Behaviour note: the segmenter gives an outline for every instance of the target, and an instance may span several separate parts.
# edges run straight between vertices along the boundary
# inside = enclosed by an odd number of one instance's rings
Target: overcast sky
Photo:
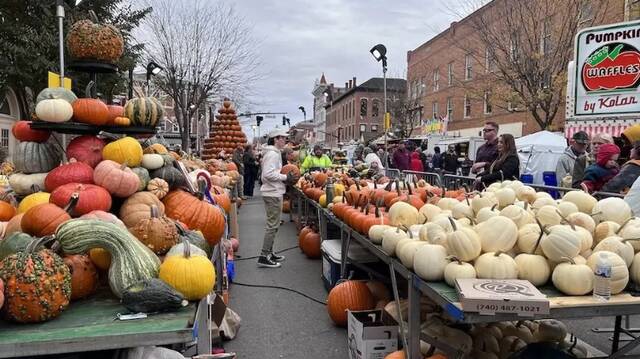
[[[324,72],[328,82],[333,82],[337,86],[344,86],[345,82],[355,76],[359,85],[371,77],[381,77],[381,65],[374,60],[369,51],[372,46],[378,43],[386,44],[389,67],[388,76],[406,78],[406,54],[408,50],[414,49],[439,32],[447,28],[451,22],[459,18],[440,0],[403,0],[399,1],[367,0],[326,0],[322,1],[304,0],[287,1],[251,0],[234,1],[237,10],[253,28],[255,37],[260,42],[261,69],[264,75],[262,80],[256,84],[255,94],[251,99],[254,104],[249,110],[253,112],[287,112],[293,123],[302,120],[302,114],[298,109],[299,105],[305,107],[308,119],[313,118],[313,98],[311,94],[315,80]],[[262,134],[282,121],[279,115],[276,119],[267,119],[262,127]]]

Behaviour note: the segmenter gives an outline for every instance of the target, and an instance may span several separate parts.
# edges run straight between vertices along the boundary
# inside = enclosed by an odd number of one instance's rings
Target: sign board
[[[574,56],[575,66],[573,73],[574,111],[573,115],[578,118],[583,117],[627,115],[640,114],[640,93],[638,89],[640,85],[640,21],[634,21],[607,25],[583,29],[576,35]]]
[[[59,87],[60,87],[60,75],[56,73],[49,71],[48,74],[48,87],[52,88]],[[68,90],[71,90],[72,84],[71,79],[66,77],[64,79],[64,88]]]
[[[549,314],[549,302],[545,295],[540,292],[533,284],[526,280],[505,280],[483,279],[456,279],[456,287],[464,311],[469,312],[476,312],[482,315],[493,315],[496,313],[507,313],[516,314],[522,316],[531,316],[543,314]]]

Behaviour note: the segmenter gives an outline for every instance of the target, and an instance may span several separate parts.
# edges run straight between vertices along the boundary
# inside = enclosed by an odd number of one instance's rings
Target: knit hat
[[[620,148],[616,145],[607,143],[600,146],[598,150],[596,161],[598,165],[603,166],[615,155],[620,153]]]
[[[640,140],[640,124],[636,124],[632,126],[631,126],[624,130],[622,134],[629,142],[629,143],[633,143],[636,141]]]

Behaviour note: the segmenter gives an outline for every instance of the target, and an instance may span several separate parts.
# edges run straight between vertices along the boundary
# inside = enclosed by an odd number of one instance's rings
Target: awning
[[[626,120],[618,119],[604,119],[600,120],[567,120],[565,123],[565,137],[570,139],[576,132],[583,131],[587,133],[591,138],[598,133],[606,133],[614,137],[619,137],[626,128],[639,122],[640,120],[636,119],[630,119]]]

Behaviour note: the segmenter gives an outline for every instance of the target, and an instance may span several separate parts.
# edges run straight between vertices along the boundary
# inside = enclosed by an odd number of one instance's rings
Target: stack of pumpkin
[[[207,160],[217,158],[219,153],[223,151],[230,155],[238,146],[244,146],[247,142],[247,138],[243,131],[237,118],[236,111],[232,106],[231,101],[226,97],[223,102],[223,107],[219,108],[217,115],[208,138],[204,140],[202,159]]]
[[[211,175],[211,180],[214,185],[225,188],[232,188],[236,183],[240,175],[237,167],[234,162],[217,159],[210,159],[205,162],[206,164],[205,168]]]
[[[302,228],[299,233],[298,240],[298,245],[301,250],[308,258],[313,259],[317,259],[321,257],[321,238],[315,226],[310,225]]]

